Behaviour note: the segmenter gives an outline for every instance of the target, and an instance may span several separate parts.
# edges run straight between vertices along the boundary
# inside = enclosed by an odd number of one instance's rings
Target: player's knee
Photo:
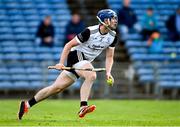
[[[91,73],[93,74],[88,75],[86,79],[91,80],[89,81],[93,81],[96,80],[96,76],[97,78],[96,73]]]

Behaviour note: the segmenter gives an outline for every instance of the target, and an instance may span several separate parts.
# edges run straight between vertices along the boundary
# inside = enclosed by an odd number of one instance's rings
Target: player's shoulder
[[[92,34],[99,32],[99,25],[95,25],[87,27],[90,31],[91,35]]]

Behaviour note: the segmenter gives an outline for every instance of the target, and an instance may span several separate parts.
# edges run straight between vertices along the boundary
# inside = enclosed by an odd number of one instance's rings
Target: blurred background
[[[94,0],[0,0],[0,98],[18,98],[31,97],[40,89],[51,84],[56,78],[60,72],[55,70],[48,70],[46,66],[53,65],[59,62],[60,55],[65,44],[86,27],[98,23],[96,16],[98,10],[108,8],[116,11],[119,17],[119,25],[117,29],[119,42],[116,47],[112,72],[115,82],[113,87],[107,86],[105,79],[105,73],[99,73],[91,94],[91,98],[109,98],[118,99],[122,98],[135,99],[180,99],[180,0]],[[78,81],[62,93],[52,97],[54,98],[79,98],[79,91],[82,81],[80,78]],[[105,55],[103,52],[93,63],[95,67],[104,67]]]

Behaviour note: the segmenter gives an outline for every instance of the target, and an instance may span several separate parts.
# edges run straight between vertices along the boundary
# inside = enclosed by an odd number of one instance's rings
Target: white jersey
[[[76,50],[81,53],[82,53],[86,60],[90,61],[90,62],[94,60],[102,51],[108,47],[115,47],[115,45],[117,41],[117,35],[110,31],[109,33],[105,34],[100,33],[99,27],[101,26],[97,25],[94,25],[96,26],[91,26],[87,28],[82,32],[75,37],[76,39],[80,44],[72,49],[72,50]]]

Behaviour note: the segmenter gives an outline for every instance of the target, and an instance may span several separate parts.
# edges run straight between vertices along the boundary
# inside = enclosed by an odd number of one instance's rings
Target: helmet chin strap
[[[110,26],[101,21],[101,19],[97,16],[96,16],[100,23],[102,24],[109,30],[115,34],[117,33],[110,28],[108,27]]]

